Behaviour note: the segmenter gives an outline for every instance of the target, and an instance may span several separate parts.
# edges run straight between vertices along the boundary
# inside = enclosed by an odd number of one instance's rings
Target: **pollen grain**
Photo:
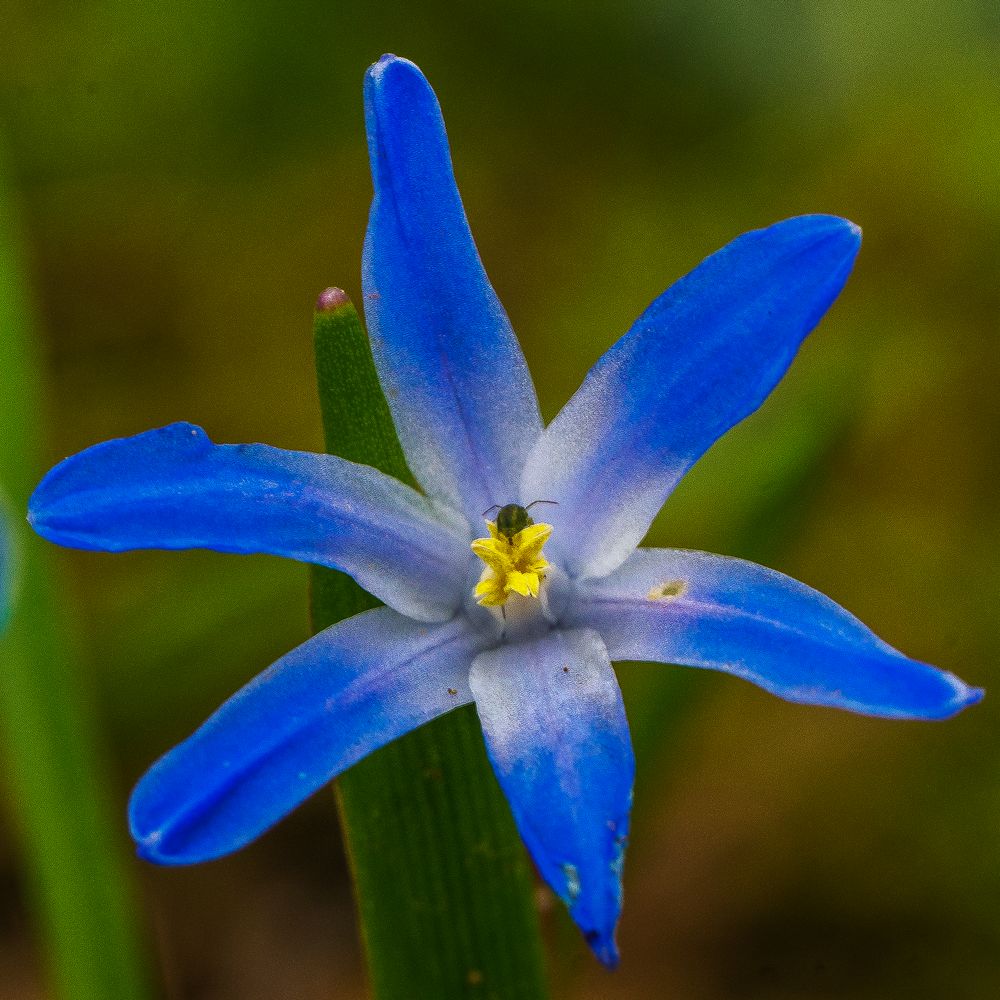
[[[687,584],[684,580],[676,579],[678,580],[665,581],[652,587],[647,595],[647,600],[654,601],[671,601],[683,595],[687,590]]]

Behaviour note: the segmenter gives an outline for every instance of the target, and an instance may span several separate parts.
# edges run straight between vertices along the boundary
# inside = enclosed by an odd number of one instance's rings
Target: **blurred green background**
[[[460,4],[43,2],[7,5],[0,45],[0,125],[19,228],[20,271],[36,310],[45,433],[35,472],[90,443],[183,418],[203,424],[215,439],[322,449],[312,366],[311,308],[319,290],[339,283],[360,302],[359,261],[370,192],[361,107],[362,72],[385,50],[420,63],[442,100],[468,213],[488,270],[523,342],[547,418],[555,414],[599,355],[664,287],[739,232],[807,211],[843,213],[864,227],[866,241],[852,280],[773,398],[705,457],[664,510],[649,540],[755,558],[801,579],[846,605],[894,645],[989,688],[1000,646],[996,609],[1000,569],[998,322],[1000,311],[1000,16],[992,0],[796,2]],[[782,703],[732,678],[628,664],[620,670],[639,755],[637,801],[620,938],[624,965],[611,976],[586,957],[542,889],[557,998],[991,997],[1000,994],[1000,715],[994,698],[945,725],[886,723]],[[129,787],[154,758],[190,732],[228,693],[307,635],[306,569],[280,560],[199,553],[98,554],[57,553],[76,630],[77,679],[94,715],[109,796],[157,991],[171,998],[361,997],[362,970],[332,797],[324,793],[235,858],[189,870],[158,870],[128,858],[122,812]],[[0,997],[53,996],[25,861],[21,792],[9,782],[0,841]],[[31,630],[38,606],[26,600],[18,611]],[[24,430],[6,425],[0,437],[16,448]],[[0,392],[20,391],[3,371]]]

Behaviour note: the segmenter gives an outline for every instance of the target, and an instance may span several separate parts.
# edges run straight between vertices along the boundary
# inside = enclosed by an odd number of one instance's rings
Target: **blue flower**
[[[207,548],[236,553],[269,553],[343,570],[387,605],[333,625],[278,661],[222,706],[196,733],[153,765],[133,791],[130,824],[142,856],[163,864],[193,863],[224,855],[252,841],[300,802],[369,752],[457,706],[475,702],[492,765],[540,873],[563,900],[600,960],[613,966],[635,762],[612,660],[655,661],[728,671],[786,699],[890,718],[940,719],[982,697],[954,676],[903,656],[829,599],[784,575],[741,560],[689,551],[636,548],[678,481],[714,441],[763,402],[843,286],[861,243],[857,227],[830,215],[793,218],[737,238],[665,292],[593,368],[580,389],[549,426],[543,428],[532,383],[509,321],[482,268],[455,184],[440,105],[414,64],[387,55],[366,74],[365,105],[375,192],[363,258],[364,297],[375,360],[402,444],[423,494],[371,468],[333,457],[251,445],[216,445],[195,425],[178,424],[90,448],[53,468],[30,501],[30,520],[39,533],[58,544],[104,550]]]

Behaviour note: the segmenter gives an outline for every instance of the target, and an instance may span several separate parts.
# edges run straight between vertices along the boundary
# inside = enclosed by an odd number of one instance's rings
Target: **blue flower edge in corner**
[[[532,381],[510,323],[482,267],[457,190],[440,106],[419,68],[404,59],[386,55],[367,72],[364,94],[374,193],[363,258],[363,289],[374,358],[404,451],[422,494],[375,470],[339,458],[252,445],[214,445],[202,429],[182,423],[94,446],[58,464],[37,487],[28,515],[37,532],[58,544],[109,551],[151,548],[275,554],[344,571],[387,605],[333,625],[283,657],[226,702],[198,731],[150,767],[130,801],[130,825],[141,856],[161,864],[193,864],[237,851],[364,755],[457,706],[475,703],[491,763],[538,870],[566,905],[600,962],[614,967],[635,763],[613,660],[642,660],[715,669],[742,677],[787,700],[896,719],[943,719],[978,701],[983,693],[950,674],[902,655],[828,598],[786,576],[745,561],[693,551],[637,548],[651,522],[686,471],[726,431],[760,406],[844,286],[860,246],[859,228],[826,214],[797,217],[742,235],[711,256],[660,296],[596,365],[554,421],[543,428]]]

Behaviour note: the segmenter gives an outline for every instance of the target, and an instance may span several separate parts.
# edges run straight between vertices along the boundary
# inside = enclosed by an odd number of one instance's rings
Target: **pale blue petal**
[[[805,336],[813,329],[844,285],[860,244],[860,230],[845,220],[828,216],[794,218],[741,236],[709,258],[664,293],[594,367],[580,389],[542,435],[527,462],[521,493],[524,499],[555,499],[560,505],[545,508],[545,520],[555,526],[549,549],[573,576],[604,575],[620,565],[645,534],[653,518],[687,469],[726,431],[758,407],[786,371]]]
[[[567,621],[595,628],[604,639],[612,659],[666,662],[719,670],[741,677],[789,701],[834,707],[886,718],[940,719],[948,717],[981,699],[982,690],[971,688],[954,675],[908,658],[887,644],[852,615],[821,594],[780,573],[738,559],[684,550],[639,549],[611,576],[580,582]]]
[[[614,935],[621,907],[621,872],[628,831],[634,771],[634,760],[620,691],[603,642],[591,629],[552,632],[543,638],[501,646],[480,654],[473,663],[469,681],[484,731],[489,755],[522,836],[544,879],[565,903],[599,960],[612,967],[618,958]]]
[[[364,305],[378,370],[410,468],[426,491],[464,511],[471,524],[481,526],[482,512],[493,505],[517,501],[520,471],[541,427],[533,384],[507,317],[482,267],[455,183],[444,124],[437,99],[418,67],[405,60],[386,55],[369,70],[365,81],[366,119],[375,192],[363,257]]]
[[[285,656],[227,701],[197,732],[154,764],[134,789],[129,808],[131,831],[143,857],[161,864],[190,864],[221,857],[252,841],[327,782],[366,755],[420,725],[472,699],[468,684],[469,666],[482,644],[460,616],[446,624],[427,626],[412,621],[387,608],[377,608],[332,626]]]
[[[116,551],[144,548],[167,549],[205,548],[234,553],[268,553],[343,570],[391,607],[412,617],[429,621],[448,619],[462,599],[469,558],[465,525],[441,520],[419,493],[376,470],[331,456],[281,450],[264,445],[214,445],[201,428],[179,422],[163,428],[99,444],[63,461],[47,474],[29,502],[29,519],[37,532],[53,542],[77,548]]]

